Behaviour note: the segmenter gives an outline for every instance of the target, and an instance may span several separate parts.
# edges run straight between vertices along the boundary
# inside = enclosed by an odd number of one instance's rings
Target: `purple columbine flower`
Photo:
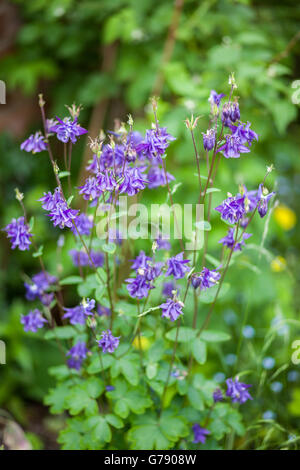
[[[72,231],[77,237],[78,235],[78,231],[80,235],[90,236],[90,232],[93,227],[93,221],[86,214],[82,213],[76,218],[76,229],[75,226],[70,227]]]
[[[33,309],[35,310],[28,312],[30,313],[26,315],[21,317],[21,322],[24,326],[24,331],[26,332],[30,331],[35,333],[38,329],[42,328],[47,321],[42,315],[40,311],[37,309]]]
[[[245,185],[242,186],[241,194],[244,195],[245,195],[245,207],[246,213],[252,212],[256,207],[258,202],[258,190],[254,190],[248,191]]]
[[[109,192],[113,191],[117,184],[111,172],[111,171],[106,169],[103,172],[98,174],[97,177],[99,187],[103,192],[107,191]]]
[[[115,167],[120,167],[123,165],[124,159],[124,155],[125,149],[124,145],[117,145],[113,148],[111,145],[107,144],[103,146],[100,159],[100,168],[101,171]],[[99,169],[96,165],[96,173],[98,173]]]
[[[213,149],[215,145],[215,130],[213,129],[209,129],[206,133],[202,133],[203,135],[203,146],[205,150],[209,151]]]
[[[171,299],[168,299],[166,303],[164,303],[159,306],[162,310],[162,317],[169,318],[172,322],[177,320],[178,317],[183,314],[182,309],[184,305],[181,301],[177,301],[170,298]]]
[[[90,261],[88,256],[86,252],[84,251],[79,251],[74,249],[69,251],[69,255],[73,258],[72,259],[74,266],[85,266],[89,265]]]
[[[99,316],[109,316],[111,315],[111,311],[110,308],[104,306],[100,304],[98,304],[97,307],[97,312]]]
[[[47,150],[47,145],[43,136],[40,132],[35,132],[37,133],[33,134],[22,143],[20,147],[21,149],[27,152],[32,152],[33,154],[43,152],[41,151]]]
[[[131,266],[131,269],[137,270],[140,268],[146,268],[151,260],[152,260],[152,258],[145,255],[145,251],[141,250],[138,256],[133,260],[130,260],[134,262],[133,263]]]
[[[225,144],[218,149],[218,152],[222,152],[225,158],[239,158],[241,153],[247,153],[251,152],[249,148],[242,144],[240,138],[235,135],[226,135],[225,138],[226,140]]]
[[[147,176],[148,178],[148,187],[149,189],[153,189],[161,186],[165,186],[167,182],[170,183],[170,181],[175,180],[175,177],[171,174],[167,172],[167,181],[164,170],[160,167],[155,165],[155,166],[150,167],[150,169]]]
[[[171,245],[169,239],[170,238],[164,238],[164,236],[163,234],[159,234],[155,241],[156,241],[157,245],[157,250],[169,250],[171,249]]]
[[[205,444],[206,439],[207,437],[210,433],[211,432],[204,428],[203,428],[198,424],[197,423],[192,426],[192,430],[194,434],[194,438],[193,443],[196,444],[200,443]]]
[[[69,359],[67,360],[67,364],[69,368],[73,368],[79,371],[85,358],[86,358],[89,351],[86,347],[86,343],[83,341],[78,341],[66,354],[67,358],[69,355]]]
[[[247,143],[251,146],[252,143],[254,139],[258,142],[258,134],[256,133],[251,129],[250,130],[251,123],[247,121],[247,124],[241,122],[238,126],[232,125],[229,126],[232,132],[232,135],[239,138],[241,144],[245,144]]]
[[[20,217],[17,219],[13,218],[12,220],[3,230],[7,232],[7,238],[11,238],[11,248],[14,249],[17,247],[21,251],[29,250],[29,246],[31,245],[31,240],[29,239],[33,236],[30,232],[29,225],[25,223],[25,217]]]
[[[221,100],[225,95],[226,94],[220,93],[222,94],[218,94],[215,90],[211,90],[209,99],[207,100],[210,102],[211,106],[216,105],[219,109],[219,107]]]
[[[103,331],[100,337],[100,340],[97,341],[99,347],[102,348],[103,353],[110,352],[108,353],[113,353],[115,349],[119,346],[119,343],[120,337],[114,337],[109,329],[108,331]]]
[[[58,123],[57,125],[52,126],[52,132],[56,133],[58,140],[59,140],[65,143],[69,142],[76,143],[78,137],[88,132],[88,131],[80,126],[77,122],[77,116],[72,122],[70,118],[66,118],[62,120],[57,117]]]
[[[126,279],[127,284],[127,289],[131,297],[141,299],[147,297],[150,289],[154,288],[153,287],[150,283],[145,277],[144,275],[137,275],[137,277],[135,278],[130,278]]]
[[[274,192],[269,193],[265,195],[265,191],[262,183],[259,186],[257,198],[258,198],[258,211],[261,218],[262,218],[267,214],[268,208],[268,204],[270,200],[276,193]]]
[[[85,324],[86,317],[94,314],[93,313],[92,311],[95,307],[95,300],[91,299],[84,299],[79,306],[78,306],[71,308],[63,308],[66,312],[63,316],[64,319],[69,317],[71,325],[72,324]]]
[[[207,268],[205,266],[199,275],[193,275],[191,280],[192,284],[195,289],[199,287],[200,287],[201,290],[205,290],[208,288],[213,287],[217,283],[221,276],[220,273],[215,270],[210,270]]]
[[[222,245],[231,249],[233,249],[233,251],[240,251],[242,250],[242,246],[245,246],[245,240],[246,240],[252,236],[252,234],[249,234],[245,232],[243,233],[241,241],[235,244],[235,228],[229,228],[227,235],[218,242],[218,243],[222,243]]]
[[[240,382],[239,381],[236,377],[234,381],[232,380],[234,379],[230,378],[226,380],[227,387],[226,396],[230,397],[233,403],[237,402],[241,404],[245,403],[248,399],[252,400],[253,399],[249,393],[248,390],[252,385],[247,384]]]
[[[79,187],[79,192],[83,197],[83,199],[92,201],[93,200],[97,199],[101,196],[102,192],[102,190],[99,183],[98,178],[89,176],[85,181],[84,185],[80,186]]]
[[[65,203],[60,203],[52,210],[51,211],[49,215],[54,226],[58,226],[62,229],[66,227],[70,228],[74,225],[73,221],[76,221],[77,216],[79,212],[79,210],[75,210],[68,207],[67,203],[63,202]]]
[[[167,133],[167,128],[160,128],[148,130],[147,129],[145,139],[141,143],[137,145],[137,151],[143,153],[149,160],[153,160],[158,163],[162,163],[161,157],[165,154],[166,150],[169,145],[169,142],[176,140],[173,136]]]
[[[221,205],[218,206],[214,209],[220,212],[222,220],[227,220],[230,224],[234,224],[238,222],[244,216],[245,212],[245,195],[242,196],[239,194],[234,197],[230,197],[223,201]]]
[[[48,216],[51,217],[51,222],[52,220],[54,226],[59,225],[60,229],[66,227],[70,228],[74,225],[72,221],[76,219],[79,212],[78,210],[71,209],[63,198],[59,188],[56,188],[52,196],[52,192],[44,193],[43,197],[38,200],[42,202],[42,207],[49,212]]]
[[[111,392],[109,391],[114,391],[115,389],[115,387],[111,385],[107,385],[106,387],[106,391]]]
[[[44,193],[44,196],[41,198],[37,200],[41,202],[42,202],[42,208],[45,210],[50,211],[54,209],[55,209],[56,205],[64,203],[64,200],[61,193],[60,189],[57,187],[57,189],[56,187],[53,194],[49,191],[48,193]]]
[[[228,127],[230,126],[232,122],[237,122],[240,118],[240,113],[239,106],[237,102],[229,103],[227,103],[223,106],[221,119],[222,119],[223,124]]]
[[[213,393],[213,397],[214,403],[222,402],[223,400],[224,399],[222,390],[220,388],[216,388]]]
[[[167,271],[165,275],[168,276],[173,275],[175,279],[179,279],[184,277],[186,272],[187,272],[191,269],[186,265],[191,261],[189,260],[183,260],[183,252],[182,252],[171,258],[167,261],[168,268]]]
[[[49,286],[57,281],[57,277],[53,276],[46,272],[41,272],[32,277],[31,283],[24,283],[25,288],[26,292],[25,296],[27,300],[32,301],[38,298],[41,300],[44,305],[49,305],[53,299],[53,294],[48,294],[48,296],[45,295],[45,291],[49,288]]]
[[[166,297],[172,297],[174,293],[174,291],[179,292],[179,289],[174,281],[168,281],[170,282],[165,282],[163,285],[162,295]]]
[[[124,177],[123,181],[119,184],[119,194],[127,193],[129,197],[136,194],[141,190],[145,189],[147,181],[146,177],[142,173],[145,169],[135,168],[130,168],[130,167],[124,170]]]

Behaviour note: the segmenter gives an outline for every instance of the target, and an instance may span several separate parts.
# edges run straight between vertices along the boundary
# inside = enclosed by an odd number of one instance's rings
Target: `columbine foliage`
[[[59,249],[63,249],[61,230],[67,231],[74,244],[69,253],[73,261],[74,273],[63,279],[46,271],[41,247],[36,246],[37,240],[28,221],[22,195],[16,191],[23,214],[4,228],[14,249],[29,250],[32,244],[40,265],[39,272],[25,280],[26,298],[36,306],[20,319],[26,332],[44,331],[44,340],[55,341],[63,355],[61,365],[49,371],[56,379],[56,387],[50,390],[45,400],[51,411],[70,415],[58,439],[63,449],[102,449],[111,446],[115,448],[156,449],[218,447],[217,442],[229,433],[240,435],[244,433],[241,414],[235,407],[256,398],[256,389],[239,380],[238,375],[218,384],[202,369],[209,352],[209,345],[229,340],[230,336],[226,332],[210,329],[209,325],[216,303],[229,288],[224,281],[229,267],[242,250],[251,234],[246,232],[256,214],[265,218],[273,192],[268,193],[265,176],[257,189],[249,191],[242,185],[234,196],[225,192],[223,203],[212,207],[213,186],[220,158],[245,158],[240,155],[251,151],[258,136],[241,118],[239,103],[233,96],[236,85],[232,76],[228,96],[212,91],[209,100],[211,105],[210,128],[203,133],[203,147],[199,153],[194,145],[199,179],[200,200],[205,206],[208,219],[212,208],[219,212],[222,220],[230,225],[229,231],[224,224],[224,236],[216,247],[223,252],[217,260],[207,254],[207,231],[202,255],[198,258],[196,250],[187,253],[158,234],[156,242],[149,241],[148,253],[142,251],[133,259],[126,259],[121,234],[110,230],[112,219],[108,213],[107,238],[101,241],[96,235],[96,210],[110,203],[117,207],[119,195],[135,196],[158,187],[164,187],[172,204],[175,188],[169,186],[175,178],[165,170],[168,147],[176,140],[165,127],[160,127],[156,113],[158,104],[153,99],[154,124],[143,136],[133,130],[133,119],[129,117],[128,124],[114,130],[105,144],[104,137],[91,141],[92,158],[87,168],[89,174],[77,191],[85,211],[72,207],[71,163],[72,146],[87,131],[77,123],[80,108],[69,108],[71,116],[50,120],[46,119],[42,96],[39,101],[44,125],[44,133],[39,132],[25,141],[20,147],[27,152],[48,152],[56,184],[39,199],[57,231]],[[51,147],[52,138],[60,141],[65,153],[65,173],[60,171],[54,159]],[[77,286],[78,299],[75,306],[65,305],[64,298],[69,286]],[[203,181],[201,157],[205,153],[209,164],[207,177]],[[193,118],[185,123],[195,144],[193,130],[199,122]],[[131,262],[129,278],[120,267]],[[62,176],[68,176],[68,185],[62,185]],[[191,316],[192,303],[195,311]]]

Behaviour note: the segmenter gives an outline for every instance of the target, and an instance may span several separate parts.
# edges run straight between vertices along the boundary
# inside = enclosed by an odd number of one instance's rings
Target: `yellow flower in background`
[[[287,264],[285,258],[281,256],[277,256],[277,257],[273,259],[270,265],[271,265],[271,270],[274,272],[279,272],[283,271],[286,267]]]
[[[297,219],[296,215],[294,211],[288,207],[284,205],[280,205],[274,209],[274,216],[276,221],[280,227],[287,231],[292,229],[296,224]]]
[[[140,337],[136,336],[132,344],[136,349],[140,349],[144,351],[148,350],[151,344],[148,338],[142,336]]]

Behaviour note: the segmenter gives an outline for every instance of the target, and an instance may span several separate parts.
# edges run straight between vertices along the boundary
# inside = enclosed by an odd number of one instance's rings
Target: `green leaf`
[[[131,428],[128,434],[128,439],[131,444],[131,449],[142,450],[161,450],[173,448],[175,443],[183,437],[185,437],[189,434],[189,430],[186,424],[185,419],[179,416],[174,416],[173,412],[164,411],[159,419],[155,414],[147,414],[142,417],[135,420],[136,425]]]
[[[46,396],[44,400],[44,403],[49,406],[50,406],[50,409],[51,413],[56,414],[62,413],[65,409],[67,409],[66,403],[66,399],[70,391],[69,389],[69,385],[65,383],[59,385],[57,385],[56,388],[50,390],[48,394]]]
[[[231,339],[231,336],[227,333],[215,330],[204,330],[201,334],[201,338],[203,341],[210,342],[222,342],[227,341]]]
[[[192,352],[194,357],[198,363],[202,365],[203,364],[206,362],[207,354],[207,352],[206,343],[199,338],[195,338],[193,341],[192,346]]]
[[[69,339],[74,337],[79,334],[78,333],[74,327],[67,325],[68,326],[56,327],[46,332],[44,336],[45,339],[57,339],[55,338],[62,339]]]
[[[122,420],[117,416],[113,414],[107,414],[105,417],[106,421],[114,427],[118,429],[120,429],[124,427],[124,424]]]
[[[78,284],[83,282],[83,279],[79,276],[68,276],[60,281],[60,285],[69,285]]]
[[[188,390],[188,394],[187,395],[190,403],[196,410],[203,411],[204,409],[204,402],[203,397],[200,391],[191,386],[190,386]]]
[[[151,399],[147,395],[145,388],[134,386],[136,387],[132,388],[123,380],[117,380],[114,385],[116,390],[106,393],[107,397],[115,402],[114,407],[114,412],[119,416],[124,419],[128,416],[130,411],[136,414],[141,414],[145,413],[146,408],[150,407],[152,403]]]
[[[86,414],[90,415],[98,412],[98,407],[97,403],[95,399],[104,392],[104,387],[103,382],[95,377],[90,378],[85,380],[85,382],[79,384],[73,387],[68,396],[66,400],[66,403],[70,412],[70,414],[75,415],[79,413],[84,410]]]
[[[157,374],[158,364],[156,363],[148,363],[146,369],[146,374],[149,380],[153,379],[156,375]]]
[[[106,421],[105,417],[103,416],[97,415],[99,416],[94,416],[90,417],[87,421],[87,425],[88,429],[91,429],[92,438],[96,440],[100,440],[100,441],[109,443],[111,441],[112,435],[110,428]]]
[[[106,291],[105,286],[103,285],[99,286],[98,286],[95,291],[95,299],[99,302],[101,302],[103,296]]]
[[[180,327],[179,329],[178,338],[178,342],[189,342],[193,340],[196,336],[197,332],[196,330],[189,327]],[[171,341],[175,341],[176,337],[177,328],[172,329],[166,333],[166,338]]]
[[[208,194],[216,192],[220,192],[222,190],[218,188],[208,188],[206,192],[206,194]]]

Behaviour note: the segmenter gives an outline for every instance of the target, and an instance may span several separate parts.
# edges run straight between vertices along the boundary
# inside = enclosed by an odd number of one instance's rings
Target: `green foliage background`
[[[260,138],[251,153],[236,160],[221,161],[216,185],[223,190],[214,197],[216,204],[229,192],[235,193],[238,184],[242,182],[252,189],[258,187],[267,165],[274,163],[275,169],[268,182],[269,187],[276,185],[280,201],[297,213],[299,205],[299,105],[292,102],[294,80],[300,79],[299,54],[300,42],[295,42],[289,50],[288,43],[298,32],[300,12],[295,1],[276,1],[186,0],[180,16],[173,53],[166,63],[161,58],[174,8],[172,0],[30,0],[15,0],[22,22],[13,51],[1,59],[1,77],[7,84],[8,93],[19,90],[36,102],[38,92],[43,89],[50,115],[65,115],[65,104],[82,103],[84,108],[80,122],[87,128],[96,109],[105,109],[102,128],[111,128],[114,118],[125,119],[129,112],[133,115],[137,129],[143,130],[151,121],[148,101],[158,77],[164,80],[159,102],[159,120],[177,139],[168,156],[168,168],[182,184],[175,195],[178,201],[193,203],[198,195],[192,145],[183,121],[192,113],[202,116],[197,130],[198,144],[208,124],[208,97],[211,89],[227,93],[229,72],[234,71],[238,87],[242,120],[249,120]],[[291,363],[292,341],[300,338],[297,307],[299,303],[299,294],[295,286],[299,278],[299,227],[286,231],[271,217],[264,245],[272,255],[260,255],[257,249],[246,250],[229,277],[231,288],[219,308],[215,323],[233,336],[234,341],[214,346],[203,371],[208,378],[221,370],[230,376],[235,370],[223,359],[229,354],[236,354],[239,343],[238,368],[255,371],[257,399],[247,409],[247,422],[253,423],[262,418],[263,412],[270,409],[277,414],[277,420],[284,429],[276,428],[268,435],[268,423],[258,429],[266,446],[284,442],[299,424],[300,408],[300,383],[287,382],[287,371],[300,369]],[[35,260],[28,255],[9,251],[7,242],[2,234],[1,247],[3,261],[0,298],[1,311],[0,336],[7,344],[7,366],[0,366],[1,381],[0,405],[8,410],[26,427],[28,420],[25,404],[29,401],[41,401],[51,383],[46,367],[61,362],[57,349],[32,336],[24,335],[19,320],[20,314],[27,311],[20,271],[32,276],[36,269]],[[46,264],[54,269],[57,263],[55,239],[58,230],[51,229],[36,202],[42,191],[49,189],[49,168],[45,155],[33,156],[20,152],[19,145],[8,132],[0,135],[1,213],[1,227],[20,212],[14,197],[14,189],[17,185],[24,192],[28,211],[38,219],[34,231],[47,242]],[[216,217],[212,219],[213,228],[209,248],[212,255],[216,252],[217,240],[224,236],[226,228]],[[275,274],[269,267],[273,255],[286,258],[287,268]],[[79,176],[81,157],[86,148],[83,138],[75,150],[74,167]],[[253,340],[242,339],[241,330],[244,324],[252,325],[257,333]],[[276,367],[271,371],[262,370],[262,359],[265,355],[276,358]],[[265,225],[257,224],[251,244],[260,245]],[[271,326],[275,317],[288,322],[284,334],[278,335],[278,329]],[[147,203],[165,199],[163,191],[147,194]],[[275,379],[284,383],[282,392],[275,394],[269,386]],[[63,262],[63,275],[67,275],[72,267],[67,257]],[[137,248],[151,249],[146,242],[139,242]],[[38,128],[39,122],[33,122],[29,132]],[[138,439],[138,433],[131,432],[131,439]],[[63,155],[57,155],[58,163]]]

